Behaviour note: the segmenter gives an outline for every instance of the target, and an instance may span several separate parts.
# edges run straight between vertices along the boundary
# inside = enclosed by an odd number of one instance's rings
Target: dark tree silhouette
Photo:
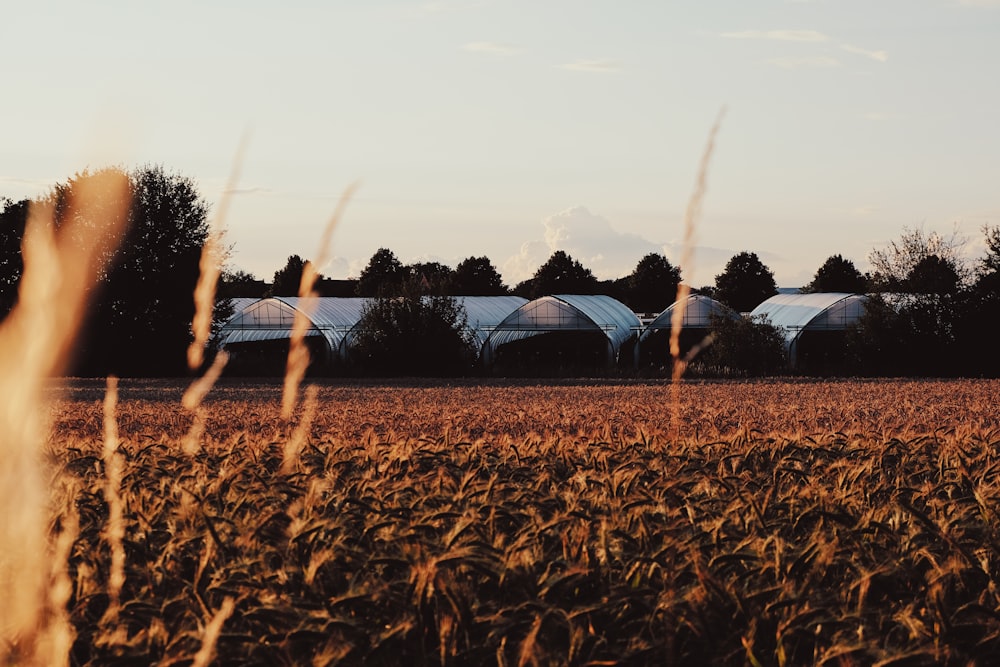
[[[267,290],[267,286],[263,280],[259,280],[251,273],[235,268],[226,268],[221,271],[216,291],[216,295],[218,299],[245,297],[263,297]]]
[[[777,289],[772,271],[762,263],[756,253],[743,251],[732,257],[728,262],[723,272],[715,277],[715,291],[714,298],[739,312],[748,312],[767,299],[777,293]]]
[[[489,296],[504,295],[509,293],[497,269],[485,255],[481,257],[470,257],[460,262],[455,269],[452,278],[452,285],[451,294],[461,296]]]
[[[409,274],[408,278],[423,294],[448,295],[452,286],[453,270],[449,267],[438,262],[417,262],[406,267]]]
[[[160,166],[144,166],[128,173],[132,196],[128,229],[117,252],[108,255],[89,322],[85,328],[76,371],[87,374],[158,375],[186,373],[186,349],[191,339],[190,328],[194,310],[192,294],[198,278],[201,248],[208,236],[207,205],[191,179],[166,171]],[[91,176],[85,172],[56,187],[51,195],[56,200],[57,224],[70,194]]]
[[[626,279],[626,300],[629,306],[637,312],[658,313],[662,311],[674,302],[681,277],[679,268],[673,266],[664,255],[656,253],[649,253],[640,260],[634,270]]]
[[[935,254],[929,254],[922,258],[915,264],[906,277],[903,285],[906,291],[917,294],[940,295],[953,294],[957,293],[960,287],[961,279],[957,269],[953,263]]]
[[[23,270],[21,250],[21,242],[24,234],[30,202],[26,200],[16,202],[5,198],[2,202],[2,210],[0,210],[0,318],[5,317],[16,303],[18,286]]]
[[[899,241],[893,241],[885,248],[871,251],[868,258],[872,268],[872,286],[875,291],[905,291],[908,278],[917,265],[928,256],[935,255],[951,265],[962,279],[967,271],[960,254],[966,240],[953,233],[947,237],[934,232],[926,234],[920,229],[905,228]]]
[[[537,298],[544,295],[563,294],[593,294],[598,291],[599,283],[591,271],[583,266],[562,250],[557,250],[550,257],[536,272],[531,280],[529,289],[531,298]]]
[[[391,250],[384,248],[379,248],[373,255],[359,277],[357,288],[358,295],[368,297],[397,295],[401,293],[403,285],[409,273],[406,267],[399,261]]]
[[[862,293],[867,291],[867,279],[856,267],[853,262],[838,254],[829,257],[817,271],[810,283],[802,288],[802,292],[833,292]]]
[[[303,260],[299,255],[292,255],[287,258],[285,266],[275,272],[270,290],[270,296],[298,296],[305,264],[307,260]]]
[[[422,295],[410,281],[401,296],[374,298],[364,306],[361,319],[352,338],[352,358],[359,372],[378,375],[451,376],[468,372],[474,356],[465,311],[454,297],[439,295]]]

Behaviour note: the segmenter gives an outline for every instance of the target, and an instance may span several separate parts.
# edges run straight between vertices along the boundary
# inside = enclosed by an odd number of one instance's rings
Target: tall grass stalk
[[[682,272],[694,270],[694,259],[695,234],[705,192],[707,188],[707,177],[709,164],[714,150],[716,137],[726,110],[724,106],[720,111],[710,131],[707,143],[699,166],[694,189],[690,197],[684,217],[684,233],[680,268]],[[680,423],[679,407],[680,403],[679,384],[687,365],[687,360],[680,357],[680,336],[686,311],[687,299],[690,293],[690,285],[683,280],[678,283],[674,309],[671,318],[670,352],[673,360],[672,369],[672,402],[674,407],[673,424],[674,439],[679,435]]]
[[[51,614],[46,613],[49,601],[46,588],[52,569],[47,537],[49,492],[44,483],[40,449],[44,441],[44,415],[46,379],[64,371],[91,289],[106,258],[117,246],[126,222],[130,199],[128,183],[125,175],[109,170],[81,178],[69,195],[61,227],[56,230],[54,198],[30,204],[22,247],[24,269],[19,288],[19,301],[0,327],[0,469],[0,663],[46,664],[52,653],[39,643],[47,640]]]
[[[120,492],[124,463],[123,458],[118,451],[119,438],[116,414],[118,395],[118,378],[109,375],[106,382],[106,391],[103,406],[104,440],[102,456],[105,470],[105,481],[104,494],[109,512],[105,535],[111,554],[108,589],[109,605],[105,614],[105,620],[110,623],[116,623],[120,606],[120,593],[125,581],[125,553],[123,543],[125,532],[123,513],[123,503]]]
[[[291,335],[282,398],[282,418],[288,421],[292,417],[297,399],[298,388],[307,371],[310,360],[309,352],[305,342],[305,335],[309,328],[317,294],[313,289],[318,275],[318,267],[322,268],[329,259],[329,251],[333,233],[341,218],[346,205],[356,189],[357,184],[351,184],[343,193],[331,218],[328,222],[320,239],[316,262],[305,262],[299,288],[299,295],[302,299],[296,311]]]
[[[216,215],[212,217],[211,230],[202,249],[199,266],[200,270],[194,293],[195,312],[192,323],[193,339],[189,346],[187,355],[189,368],[194,371],[201,367],[204,359],[204,351],[210,337],[218,278],[227,253],[223,240],[225,235],[225,220],[232,194],[238,182],[247,140],[245,135],[238,149],[226,187],[220,200]]]
[[[205,628],[201,647],[191,663],[191,667],[207,667],[211,662],[214,652],[216,643],[226,620],[232,615],[235,606],[233,598],[227,597],[220,608],[214,615]]]

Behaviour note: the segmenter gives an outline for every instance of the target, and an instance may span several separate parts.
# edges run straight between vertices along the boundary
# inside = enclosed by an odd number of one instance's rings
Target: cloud
[[[956,4],[967,7],[986,8],[1000,8],[1000,0],[956,0]]]
[[[258,186],[250,186],[246,187],[240,187],[224,190],[224,194],[235,195],[244,195],[263,194],[265,195],[274,194],[274,191],[269,188]]]
[[[888,59],[888,54],[885,50],[873,51],[869,50],[849,44],[842,44],[840,49],[854,54],[861,55],[880,62],[886,62]]]
[[[766,61],[770,64],[785,69],[818,68],[824,68],[836,67],[841,64],[837,59],[826,56],[818,56],[814,57],[796,57],[776,58]]]
[[[882,122],[896,119],[900,117],[896,114],[881,112],[876,112],[867,112],[861,116],[865,119],[874,122]]]
[[[507,56],[508,55],[516,55],[522,52],[520,48],[505,44],[486,41],[480,41],[478,42],[470,42],[463,45],[462,49],[469,52],[490,54]]]
[[[576,71],[602,73],[616,72],[621,70],[621,66],[618,62],[610,60],[579,60],[572,63],[564,64],[558,66],[559,68],[569,70]]]
[[[512,284],[528,278],[557,250],[563,250],[592,271],[599,278],[604,279],[621,277],[630,273],[641,258],[651,252],[664,252],[663,246],[635,234],[618,232],[606,218],[592,213],[585,206],[574,206],[546,218],[542,222],[543,229],[542,238],[529,241],[523,244],[519,253],[509,258],[500,266],[505,279]]]
[[[721,37],[737,39],[757,39],[781,41],[806,42],[824,42],[829,41],[829,37],[820,32],[812,30],[772,30],[766,31],[752,30],[721,33]]]

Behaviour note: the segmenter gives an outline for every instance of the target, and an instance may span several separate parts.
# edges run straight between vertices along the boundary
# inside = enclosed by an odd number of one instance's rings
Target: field
[[[1000,381],[685,382],[675,411],[670,385],[658,383],[338,383],[319,386],[290,423],[280,419],[281,386],[223,381],[208,394],[197,419],[181,405],[182,384],[122,380],[117,405],[118,457],[105,452],[105,383],[77,381],[50,386],[52,535],[68,552],[68,614],[74,634],[71,664],[206,664],[212,654],[222,664],[291,665],[880,664],[987,664],[1000,653]]]

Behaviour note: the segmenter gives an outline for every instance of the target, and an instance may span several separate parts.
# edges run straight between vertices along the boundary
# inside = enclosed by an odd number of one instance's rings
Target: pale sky
[[[530,275],[555,249],[564,249],[602,278],[626,276],[645,253],[660,250],[679,263],[684,215],[712,124],[725,106],[698,226],[695,264],[682,270],[693,286],[710,285],[729,257],[742,250],[756,251],[783,287],[800,286],[831,254],[842,254],[864,270],[868,253],[911,228],[967,235],[971,256],[981,247],[981,226],[1000,222],[1000,0],[648,0],[234,1],[14,0],[0,22],[0,58],[4,99],[0,129],[0,197],[34,197],[87,166],[158,164],[193,179],[207,200],[218,202],[243,135],[249,133],[240,181],[226,220],[234,265],[268,280],[291,253],[315,258],[318,240],[344,188],[360,184],[334,236],[329,277],[355,277],[378,247],[390,247],[403,262],[436,260],[453,266],[467,256],[488,255],[510,285]]]

